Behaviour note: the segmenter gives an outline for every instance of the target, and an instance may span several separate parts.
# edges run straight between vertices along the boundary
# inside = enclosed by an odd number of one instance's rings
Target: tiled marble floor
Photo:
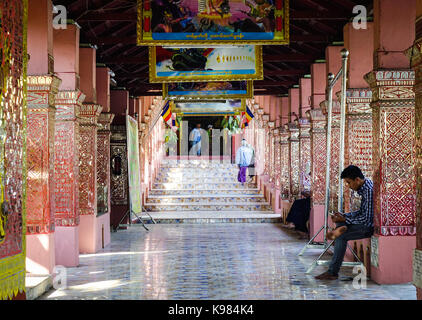
[[[40,299],[220,299],[373,299],[416,299],[415,287],[411,284],[399,285],[378,285],[368,280],[366,289],[354,289],[351,282],[341,281],[315,281],[313,276],[323,271],[325,267],[317,267],[312,275],[306,275],[305,270],[321,251],[309,250],[301,257],[296,256],[306,242],[298,239],[293,233],[282,228],[280,224],[262,223],[242,223],[234,224],[165,224],[149,225],[149,232],[138,226],[112,233],[112,243],[98,254],[80,255],[80,267],[67,269],[68,288],[49,291]]]

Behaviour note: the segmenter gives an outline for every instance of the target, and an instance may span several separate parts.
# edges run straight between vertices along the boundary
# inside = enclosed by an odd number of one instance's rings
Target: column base
[[[380,284],[394,284],[407,283],[412,281],[412,264],[413,252],[416,247],[416,236],[386,236],[374,235],[371,239],[371,279]]]
[[[79,265],[79,226],[72,227],[56,227],[55,232],[55,255],[56,265],[61,265],[67,267],[75,267]]]
[[[47,234],[32,234],[26,235],[26,272],[34,274],[52,274],[55,266],[55,233],[49,233]]]
[[[282,199],[280,205],[280,210],[282,214],[283,219],[283,223],[286,222],[287,216],[289,212],[291,205],[290,207],[290,202],[288,200]]]
[[[273,188],[271,190],[271,196],[272,202],[271,200],[271,205],[274,211],[274,213],[279,214],[281,213],[280,198],[281,189]]]
[[[325,205],[315,204],[311,206],[311,208],[309,222],[310,228],[309,226],[310,236],[311,238],[317,233],[324,224]],[[318,242],[323,242],[324,238],[324,234],[322,230],[313,241]]]
[[[95,253],[110,243],[110,217],[109,213],[107,213],[99,216],[89,215],[81,215],[79,229],[80,227],[79,238],[79,253]]]

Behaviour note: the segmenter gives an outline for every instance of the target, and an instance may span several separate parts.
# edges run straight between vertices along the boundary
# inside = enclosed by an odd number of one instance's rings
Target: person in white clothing
[[[239,167],[238,181],[242,183],[242,186],[246,181],[246,171],[249,166],[251,163],[253,155],[253,149],[249,147],[246,140],[242,138],[241,147],[237,150],[236,155],[236,163]]]
[[[190,154],[195,154],[198,156],[202,155],[201,154],[201,131],[202,131],[200,122],[199,124],[198,122],[197,127],[193,129],[190,134],[189,141],[193,141],[193,143]]]

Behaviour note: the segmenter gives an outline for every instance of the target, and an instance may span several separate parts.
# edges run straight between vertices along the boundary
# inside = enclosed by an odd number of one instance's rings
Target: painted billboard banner
[[[215,116],[216,115],[232,115],[239,114],[243,111],[245,111],[245,99],[239,99],[237,100],[231,100],[201,101],[189,102],[175,101],[175,107],[173,111],[177,113],[186,116],[202,115],[206,114]]]
[[[289,0],[138,0],[137,41],[138,45],[193,45],[197,44],[212,45],[221,44],[225,45],[232,44],[252,44],[261,45],[265,44],[284,45],[289,44]]]
[[[150,82],[155,83],[182,82],[211,81],[230,81],[253,80],[263,80],[262,46],[254,46],[223,47],[205,48],[173,48],[157,46],[159,47],[149,47]]]
[[[163,98],[175,100],[180,99],[190,100],[199,99],[231,99],[252,98],[253,90],[253,81],[221,81],[219,82],[186,82],[164,83],[163,86]]]
[[[138,125],[137,121],[133,118],[127,114],[127,141],[128,163],[128,171],[129,191],[130,207],[132,211],[137,214],[142,212],[142,192],[140,172],[139,150],[138,133]]]

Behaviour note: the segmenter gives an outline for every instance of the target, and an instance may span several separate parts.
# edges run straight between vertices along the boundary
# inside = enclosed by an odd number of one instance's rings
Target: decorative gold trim
[[[186,101],[190,101],[188,102],[205,99],[208,100],[212,100],[231,99],[229,100],[241,99],[246,98],[244,99],[249,99],[253,97],[253,81],[247,81],[247,93],[245,94],[229,94],[223,95],[225,94],[213,95],[186,95],[170,96],[168,93],[168,83],[163,83],[163,87],[162,89],[163,95],[163,99],[169,99],[173,100],[182,98]]]
[[[149,47],[149,77],[150,83],[159,83],[182,82],[189,82],[212,81],[222,81],[226,80],[230,81],[253,80],[263,80],[263,53],[262,46],[255,46],[255,75],[206,75],[188,76],[184,77],[182,76],[178,76],[160,77],[156,76],[156,47]]]
[[[289,0],[284,0],[283,10],[276,10],[275,8],[274,20],[281,14],[284,23],[284,27],[282,32],[274,30],[274,40],[198,40],[152,40],[152,9],[147,12],[143,11],[142,0],[137,0],[137,46],[157,46],[180,45],[210,45],[208,46],[217,45],[290,45],[289,18]],[[142,22],[144,17],[150,17],[150,32],[144,32]]]
[[[11,299],[18,294],[26,291],[25,284],[25,279],[26,271],[25,267],[26,257],[26,204],[27,174],[26,158],[27,128],[27,108],[26,104],[27,86],[27,66],[28,62],[27,49],[27,29],[28,7],[28,0],[22,0],[23,10],[23,33],[22,37],[23,41],[23,50],[22,54],[23,62],[23,75],[22,73],[23,88],[22,123],[23,127],[22,166],[22,248],[21,252],[15,255],[0,259],[0,299]]]

